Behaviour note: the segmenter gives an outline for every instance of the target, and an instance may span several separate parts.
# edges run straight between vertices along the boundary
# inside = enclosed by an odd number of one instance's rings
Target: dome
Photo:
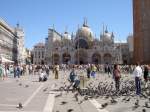
[[[81,37],[86,39],[84,40],[90,40],[90,41],[94,39],[92,38],[93,36],[92,37],[93,33],[89,27],[85,24],[82,24],[84,25],[80,28],[78,30],[76,34],[76,37]]]
[[[111,42],[112,40],[113,35],[114,37],[113,33],[109,33],[107,30],[106,28],[106,30],[102,36],[103,41],[107,42]]]
[[[65,32],[63,35],[64,40],[65,39],[67,39],[71,40],[71,34],[70,36],[68,32]]]

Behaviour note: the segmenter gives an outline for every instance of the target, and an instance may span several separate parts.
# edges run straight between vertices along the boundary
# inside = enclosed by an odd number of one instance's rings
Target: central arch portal
[[[98,53],[94,53],[92,56],[92,63],[95,64],[100,64],[101,62],[101,55]]]
[[[88,56],[86,51],[84,49],[80,49],[76,51],[75,56],[75,64],[87,64],[88,63],[87,60],[87,56]]]
[[[62,56],[63,65],[64,64],[68,64],[68,63],[71,59],[71,58],[70,54],[66,53],[65,52]]]

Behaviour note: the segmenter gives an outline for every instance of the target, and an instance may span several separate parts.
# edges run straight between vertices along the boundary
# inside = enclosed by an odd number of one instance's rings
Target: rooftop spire
[[[67,31],[68,27],[66,25],[65,30],[65,34],[69,33]]]
[[[16,25],[18,29],[20,26],[19,22],[18,21]]]
[[[84,21],[83,25],[84,27],[88,27],[87,23],[87,19],[88,18],[84,17]]]
[[[53,23],[52,29],[55,30],[55,27]]]
[[[104,36],[104,28],[105,30],[104,26],[104,22],[103,24],[102,28],[103,26],[103,31],[102,32],[103,34],[102,35]]]
[[[105,33],[108,33],[107,27],[106,25]]]
[[[73,31],[71,35],[71,40],[73,40],[74,36]]]
[[[114,38],[114,33],[112,31],[111,37]]]

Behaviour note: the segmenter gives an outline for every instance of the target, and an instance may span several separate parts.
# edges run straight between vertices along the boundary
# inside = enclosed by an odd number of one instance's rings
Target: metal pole
[[[79,64],[79,36],[78,38],[78,66]]]

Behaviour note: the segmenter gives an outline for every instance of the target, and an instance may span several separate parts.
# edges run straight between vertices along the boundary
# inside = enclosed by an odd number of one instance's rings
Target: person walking
[[[19,79],[20,77],[20,69],[19,65],[16,65],[14,69],[14,78],[16,78],[16,75]]]
[[[142,72],[142,68],[141,68],[139,63],[136,63],[136,66],[133,72],[133,74],[135,77],[135,81],[136,91],[136,95],[140,95],[141,93],[141,78],[143,73]]]
[[[113,75],[115,82],[116,91],[117,93],[120,89],[120,83],[121,73],[118,65],[116,63],[114,66]]]

